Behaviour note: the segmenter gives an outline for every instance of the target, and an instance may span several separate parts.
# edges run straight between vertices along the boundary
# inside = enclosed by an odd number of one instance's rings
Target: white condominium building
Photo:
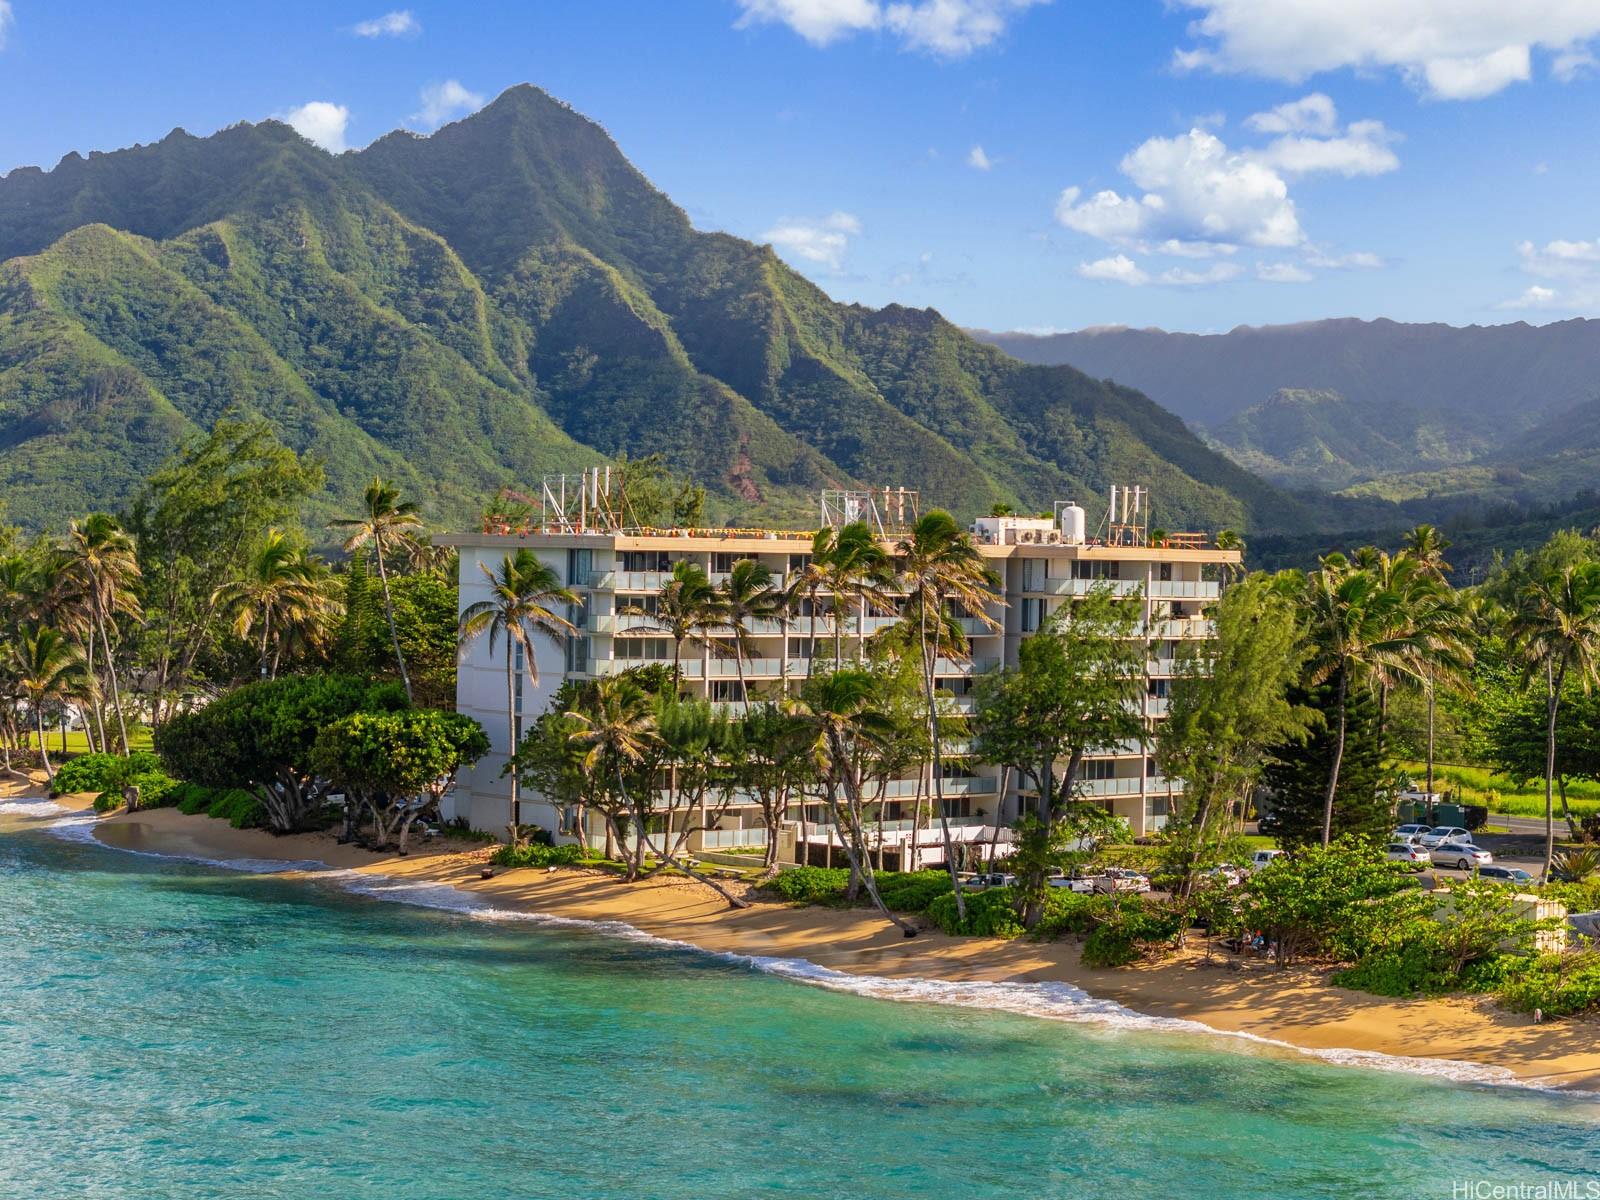
[[[558,496],[547,480],[544,511],[519,529],[492,522],[488,531],[437,538],[460,551],[459,610],[490,596],[485,571],[527,547],[581,598],[567,615],[579,632],[562,644],[536,638],[532,671],[512,649],[518,733],[544,711],[565,678],[589,679],[672,658],[673,646],[647,614],[676,561],[695,561],[717,585],[741,558],[761,561],[778,582],[808,566],[811,531],[629,528],[608,514],[596,472]],[[1148,644],[1143,713],[1151,727],[1165,715],[1168,689],[1180,643],[1214,633],[1204,607],[1219,596],[1220,576],[1240,560],[1238,550],[1218,549],[1200,534],[1152,534],[1143,519],[1144,489],[1113,489],[1112,515],[1092,537],[1077,505],[1058,504],[1056,518],[986,517],[972,523],[973,540],[1000,580],[1004,599],[990,607],[998,632],[972,616],[961,619],[971,645],[968,658],[938,660],[937,684],[957,708],[969,704],[975,676],[1016,660],[1019,642],[1044,627],[1054,610],[1100,586],[1143,599],[1142,637]],[[486,635],[473,642],[459,665],[456,708],[484,725],[492,752],[459,779],[445,818],[463,816],[479,830],[502,831],[506,825],[508,736],[505,640],[492,653]],[[831,602],[823,595],[814,624],[808,608],[786,622],[756,622],[742,668],[753,701],[799,689],[812,658],[833,658],[835,639]],[[1163,826],[1179,785],[1160,776],[1149,746],[1135,741],[1085,761],[1082,794],[1102,802],[1141,835]],[[972,758],[965,742],[955,738],[945,748],[944,796],[955,839],[987,845],[1005,837],[1023,799],[1012,786],[1001,796],[1001,770]],[[931,781],[925,776],[890,781],[874,811],[873,837],[887,866],[938,866],[945,852],[931,801]],[[824,521],[867,520],[890,550],[914,515],[915,494],[888,490],[825,494]],[[843,861],[837,835],[820,800],[792,806],[779,851],[786,861]],[[739,664],[732,653],[690,644],[683,647],[682,678],[690,693],[737,708]],[[688,849],[700,853],[763,845],[767,836],[756,805],[736,803],[689,840]],[[861,640],[896,622],[897,615],[865,612],[851,599],[839,622],[847,659]],[[570,834],[572,817],[535,792],[523,797],[521,822]],[[591,815],[591,841],[604,840],[597,815]]]

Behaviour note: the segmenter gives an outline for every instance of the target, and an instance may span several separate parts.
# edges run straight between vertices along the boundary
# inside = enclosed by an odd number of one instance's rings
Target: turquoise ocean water
[[[131,855],[33,830],[0,838],[0,1198],[198,1197],[375,1200],[544,1197],[1168,1197],[1451,1196],[1453,1181],[1600,1183],[1600,1101],[1328,1064],[1231,1040],[1050,1020],[979,1008],[881,1000],[799,983],[742,963],[578,928],[552,928],[389,903],[324,886]]]

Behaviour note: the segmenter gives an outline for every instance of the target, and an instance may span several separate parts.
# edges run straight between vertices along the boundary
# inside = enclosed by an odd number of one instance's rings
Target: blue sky
[[[1203,331],[1342,315],[1479,324],[1600,314],[1600,139],[1599,0],[819,0],[687,0],[659,3],[238,3],[0,0],[0,169],[157,139],[178,125],[200,135],[240,120],[292,116],[302,131],[333,147],[359,147],[398,125],[426,131],[521,81],[533,81],[605,126],[633,161],[702,227],[767,241],[839,299],[935,307],[962,324],[1000,329],[1130,324]]]

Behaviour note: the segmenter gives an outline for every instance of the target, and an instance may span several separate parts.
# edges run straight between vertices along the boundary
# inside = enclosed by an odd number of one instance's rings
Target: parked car
[[[1535,878],[1531,873],[1521,868],[1502,865],[1486,865],[1478,867],[1479,878],[1520,886],[1535,882]]]
[[[1008,873],[995,872],[984,874],[978,874],[973,877],[972,885],[976,887],[996,887],[1011,886],[1016,883],[1016,875]]]
[[[1249,866],[1252,871],[1260,870],[1268,865],[1276,858],[1282,855],[1283,851],[1275,849],[1259,849],[1254,852]]]
[[[1386,855],[1387,861],[1404,863],[1427,864],[1431,862],[1430,851],[1415,843],[1407,841],[1394,841],[1387,846]]]
[[[1106,894],[1117,892],[1143,893],[1151,890],[1149,877],[1127,868],[1109,867],[1094,882],[1096,890]]]
[[[1242,883],[1246,874],[1245,870],[1240,867],[1224,864],[1199,872],[1200,879],[1217,879],[1229,887],[1237,886]]]
[[[1492,863],[1493,859],[1490,853],[1469,842],[1457,841],[1435,846],[1430,853],[1430,861],[1437,866],[1454,867],[1459,870],[1466,871]]]
[[[1075,874],[1063,874],[1049,877],[1047,883],[1049,887],[1063,888],[1075,893],[1086,894],[1096,891],[1096,880],[1092,877]]]
[[[1462,842],[1470,843],[1471,835],[1467,829],[1459,827],[1438,826],[1420,835],[1420,843],[1430,849],[1447,843]]]
[[[1429,833],[1433,827],[1426,824],[1414,823],[1399,826],[1392,835],[1393,841],[1406,842],[1414,842],[1423,835]]]

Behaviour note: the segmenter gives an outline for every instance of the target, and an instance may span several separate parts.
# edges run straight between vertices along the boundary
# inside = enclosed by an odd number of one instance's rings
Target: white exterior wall
[[[457,666],[457,710],[481,723],[487,734],[491,751],[469,770],[462,773],[443,814],[446,820],[464,816],[474,829],[504,832],[509,820],[508,781],[502,772],[511,750],[512,727],[508,724],[506,675],[508,643],[503,634],[496,637],[492,652],[487,631],[472,643]],[[566,673],[566,652],[564,647],[536,634],[532,670],[523,672],[521,710],[524,721],[530,721],[546,709]],[[482,568],[498,571],[507,552],[504,548],[461,547],[458,615],[477,602],[490,599],[490,584]],[[556,830],[560,815],[539,797],[523,797],[519,822]],[[566,562],[565,550],[535,550],[538,557],[564,578]]]
[[[1157,681],[1170,677],[1173,642],[1209,634],[1205,623],[1189,620],[1217,592],[1217,584],[1201,582],[1204,563],[1227,561],[1224,552],[1171,552],[1140,547],[980,546],[1003,581],[1007,606],[990,610],[1005,630],[996,635],[969,629],[972,664],[942,664],[940,685],[960,693],[964,677],[1002,661],[1015,663],[1022,630],[1022,601],[1033,600],[1044,617],[1094,583],[1074,576],[1073,561],[1117,562],[1117,586],[1145,594],[1144,617],[1152,637],[1148,678]],[[461,554],[460,609],[490,595],[481,564],[495,568],[506,554],[526,544],[587,601],[588,670],[583,677],[623,670],[642,661],[618,655],[616,631],[638,620],[617,614],[657,590],[658,572],[623,573],[620,544],[637,550],[645,542],[672,557],[696,560],[719,582],[715,554],[758,558],[776,574],[787,572],[790,554],[809,550],[809,536],[787,535],[778,540],[620,537],[595,534],[586,536],[502,538],[452,537]],[[492,751],[460,780],[445,817],[465,816],[476,829],[503,832],[508,818],[508,783],[501,773],[508,750],[504,638],[490,657],[487,634],[473,643],[458,672],[458,710],[480,721],[489,735]],[[1147,772],[1146,749],[1134,742],[1089,760],[1097,777],[1086,782],[1086,795],[1104,802],[1140,836],[1161,826],[1176,786]],[[802,677],[806,668],[796,643],[810,635],[808,618],[793,620],[786,639],[775,629],[758,629],[753,658],[746,666],[753,696],[776,687],[779,660],[788,658],[790,679]],[[998,797],[999,767],[973,763],[973,780],[947,780],[947,796],[969,795],[972,817],[956,819],[962,826],[1010,822],[1017,812],[1019,796]],[[527,723],[543,712],[566,673],[567,648],[541,639],[536,654],[539,682],[524,678],[522,712]],[[683,664],[684,686],[696,694],[710,697],[719,680],[727,690],[735,677],[733,661],[686,644]],[[539,796],[523,796],[520,821],[558,831],[560,814]],[[567,580],[568,549],[586,549],[592,561],[583,578]],[[1164,716],[1165,700],[1153,695],[1142,702],[1152,723]],[[831,629],[825,617],[816,625],[820,650],[831,655]],[[847,629],[842,645],[848,658],[856,639]],[[917,788],[906,780],[899,798],[910,800]],[[726,824],[755,825],[747,814]],[[1168,625],[1179,606],[1185,619]],[[869,618],[869,633],[885,618]]]

